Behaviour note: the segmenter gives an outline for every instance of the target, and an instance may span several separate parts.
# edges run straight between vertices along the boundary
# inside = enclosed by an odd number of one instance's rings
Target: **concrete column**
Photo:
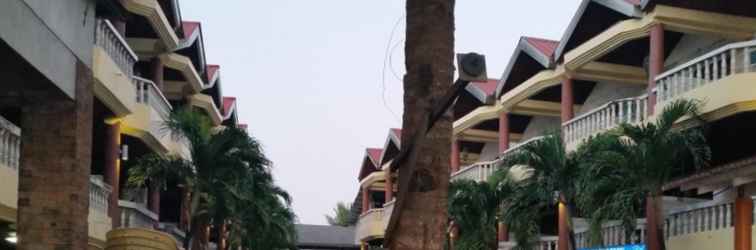
[[[497,225],[497,240],[500,242],[504,242],[509,241],[509,233],[507,225],[501,222],[500,221]]]
[[[500,113],[499,122],[499,152],[502,153],[509,149],[510,142],[509,119],[509,114],[505,112],[501,112],[503,113]]]
[[[362,212],[363,214],[367,212],[369,209],[370,204],[369,195],[370,193],[368,188],[364,187],[362,189]]]
[[[743,186],[738,187],[738,195],[735,202],[735,217],[734,228],[735,232],[734,237],[735,244],[734,245],[735,250],[752,250],[752,235],[753,205],[753,201],[748,197],[744,195]]]
[[[385,193],[385,202],[390,202],[393,198],[393,181],[391,172],[390,168],[386,168],[388,169],[384,170],[385,174],[385,178],[386,178],[384,191]]]
[[[653,91],[656,87],[656,83],[655,78],[662,73],[664,66],[665,43],[664,32],[664,28],[663,24],[655,24],[650,31],[649,39],[650,43],[649,51],[648,76],[649,74],[647,93],[648,91],[648,114],[650,115],[654,114],[656,101],[656,93]]]
[[[152,66],[153,73],[152,80],[158,88],[162,91],[164,91],[164,67],[162,63],[162,62],[158,56],[154,57],[151,62]]]
[[[111,186],[112,190],[109,202],[109,209],[108,213],[112,220],[113,229],[120,226],[120,210],[118,206],[119,197],[120,147],[121,142],[120,139],[121,134],[120,131],[120,122],[116,122],[111,124],[106,124],[105,142],[104,173],[104,181]]]
[[[158,219],[160,215],[160,196],[161,188],[157,185],[153,185],[155,184],[149,186],[149,207],[152,212],[158,215]],[[156,222],[159,222],[159,218],[158,221]]]
[[[574,105],[574,95],[573,90],[574,92],[573,79],[570,77],[564,77],[561,87],[561,120],[563,123],[569,121],[574,117],[574,113],[573,109]]]
[[[454,173],[460,170],[460,147],[458,139],[452,138],[451,149],[451,154],[450,159],[451,157],[450,169],[451,173]]]
[[[662,200],[661,191],[658,191],[653,194],[650,194],[646,199],[646,217],[647,221],[646,226],[646,230],[647,236],[646,240],[647,250],[662,250],[662,246],[664,239],[664,234],[662,225],[664,220],[659,212],[663,210],[663,205]]]
[[[569,248],[570,244],[569,239],[569,233],[570,235],[569,228],[568,218],[569,212],[567,206],[562,201],[558,201],[558,235],[557,250],[570,250]]]
[[[75,100],[69,98],[56,88],[44,82],[48,89],[32,90],[24,93],[25,102],[22,107],[21,123],[22,137],[19,175],[17,219],[18,249],[88,249],[89,179],[90,178],[93,114],[93,79],[91,71],[86,65],[77,61],[75,82]]]

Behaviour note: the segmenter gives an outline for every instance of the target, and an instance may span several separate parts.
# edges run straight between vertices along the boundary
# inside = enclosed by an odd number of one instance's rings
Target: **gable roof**
[[[383,150],[378,148],[367,148],[361,164],[360,166],[360,170],[358,174],[358,180],[362,181],[361,180],[366,177],[373,172],[377,171],[381,168],[379,159],[375,158],[374,155],[381,155]]]
[[[206,77],[208,81],[207,86],[208,88],[214,86],[219,79],[220,77],[220,66],[215,64],[208,64],[207,67],[206,73]]]
[[[496,91],[499,81],[498,79],[489,79],[485,81],[470,82],[465,88],[468,92],[482,103],[488,103],[490,97],[494,95]]]
[[[559,42],[557,41],[541,38],[522,36],[519,41],[501,78],[500,82],[497,86],[495,96],[497,97],[502,95],[505,89],[505,85],[509,82],[510,76],[514,68],[516,67],[520,57],[530,57],[544,68],[551,68],[554,64],[554,54]],[[516,83],[509,83],[512,84],[521,84],[518,82]]]
[[[379,163],[384,164],[388,162],[387,153],[397,153],[401,148],[401,139],[402,129],[395,128],[390,129],[386,140],[384,144],[383,152],[381,154]]]
[[[559,45],[556,49],[554,57],[557,61],[561,58],[568,48],[567,45],[573,38],[576,29],[578,29],[582,19],[586,16],[589,5],[593,3],[606,7],[628,18],[641,17],[642,13],[640,9],[642,4],[641,0],[624,0],[620,1],[614,0],[583,0],[579,6],[569,25],[564,33]]]
[[[235,111],[236,107],[236,97],[223,97],[223,100],[222,113],[224,116],[224,120],[229,118]]]

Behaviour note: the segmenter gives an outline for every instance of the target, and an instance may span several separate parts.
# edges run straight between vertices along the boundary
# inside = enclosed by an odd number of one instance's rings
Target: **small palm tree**
[[[190,231],[183,244],[185,249],[197,249],[191,247],[196,238],[202,244],[205,238],[202,232],[210,225],[215,224],[219,229],[232,219],[245,218],[243,225],[255,225],[250,220],[255,218],[258,222],[275,218],[272,213],[280,213],[281,207],[289,207],[278,204],[283,199],[287,205],[290,201],[288,194],[273,184],[269,161],[265,156],[258,142],[241,129],[235,128],[214,129],[206,116],[188,109],[183,109],[172,112],[164,127],[175,140],[186,142],[190,153],[189,160],[176,155],[160,156],[153,153],[139,159],[136,164],[129,172],[129,184],[135,186],[143,186],[147,183],[163,188],[171,179],[183,185],[191,192],[190,223]],[[293,220],[282,218],[284,224],[293,224]],[[225,236],[219,235],[219,239]]]
[[[538,223],[556,204],[559,209],[557,213],[561,222],[558,231],[561,239],[568,239],[571,249],[575,249],[575,245],[570,216],[576,195],[573,181],[579,175],[576,160],[566,152],[560,133],[549,133],[541,139],[524,145],[504,157],[502,162],[503,166],[522,166],[528,169],[532,169],[533,176],[513,188],[513,194],[504,199],[505,209],[502,217],[514,233],[519,249],[531,249],[538,239],[539,229]]]
[[[454,243],[454,249],[461,250],[489,250],[497,244],[495,235],[496,231],[496,223],[499,210],[499,199],[495,188],[495,184],[488,182],[483,182],[479,183],[471,180],[459,180],[451,183],[449,190],[449,212],[450,218],[459,229],[459,237]]]
[[[329,224],[335,226],[339,226],[346,227],[355,225],[357,220],[352,214],[350,210],[351,210],[351,206],[343,202],[338,202],[334,210],[334,216],[326,215],[326,219]]]
[[[706,166],[711,158],[711,152],[700,126],[695,126],[698,119],[700,102],[693,100],[676,100],[666,106],[658,116],[655,122],[637,125],[621,124],[615,135],[615,143],[610,145],[612,149],[596,155],[592,161],[593,169],[587,178],[592,178],[598,184],[594,190],[589,190],[583,195],[589,195],[604,192],[600,197],[605,200],[607,206],[596,206],[597,209],[603,209],[602,214],[611,213],[628,223],[631,217],[641,210],[641,204],[645,204],[647,223],[647,244],[652,250],[666,249],[662,232],[663,221],[662,194],[662,186],[673,178],[686,172]],[[673,124],[688,116],[693,126],[688,129],[676,128]]]

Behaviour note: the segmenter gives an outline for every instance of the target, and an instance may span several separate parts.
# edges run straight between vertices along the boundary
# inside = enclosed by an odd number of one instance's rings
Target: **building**
[[[528,37],[521,38],[494,91],[478,96],[461,96],[454,109],[455,116],[452,167],[452,179],[471,179],[484,182],[494,170],[501,157],[523,145],[538,139],[548,131],[561,131],[568,150],[574,149],[587,137],[615,127],[622,122],[637,123],[650,120],[671,101],[682,98],[703,100],[702,114],[708,125],[706,136],[714,154],[709,168],[684,174],[664,187],[665,226],[663,230],[668,249],[753,249],[753,202],[751,198],[756,192],[754,156],[756,152],[750,144],[756,136],[751,128],[756,123],[753,103],[756,99],[753,83],[756,79],[756,3],[752,1],[621,0],[613,1],[583,0],[561,39],[557,41]],[[604,240],[609,245],[622,245],[627,241],[617,224],[608,223],[604,228]],[[544,225],[541,249],[556,249],[556,225]],[[586,224],[582,218],[574,218],[578,249],[586,247]],[[638,235],[629,242],[645,243],[644,218],[639,218]],[[507,241],[506,235],[500,235],[499,240]]]
[[[298,224],[296,227],[298,237],[297,238],[297,248],[301,250],[356,250],[361,249],[359,245],[354,243],[354,228],[352,227],[331,226]]]
[[[201,23],[182,20],[178,0],[138,0],[104,1],[87,0],[53,1],[10,0],[4,2],[0,12],[3,20],[0,24],[0,58],[5,66],[0,74],[5,80],[0,89],[0,191],[0,231],[6,234],[4,244],[14,243],[16,234],[34,239],[43,238],[63,244],[80,235],[88,235],[88,246],[67,246],[67,249],[100,249],[126,247],[135,244],[150,244],[159,249],[177,250],[188,230],[188,194],[175,183],[169,183],[166,191],[156,188],[134,189],[125,185],[129,169],[140,156],[150,153],[188,155],[190,151],[185,143],[172,140],[161,127],[171,110],[186,106],[205,113],[215,126],[247,126],[238,122],[235,97],[223,97],[219,66],[206,62]],[[46,249],[50,247],[26,240],[25,249]],[[28,225],[25,229],[15,226],[21,221]]]

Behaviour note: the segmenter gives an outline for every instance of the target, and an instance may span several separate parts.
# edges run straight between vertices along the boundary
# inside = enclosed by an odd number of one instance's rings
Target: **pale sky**
[[[358,187],[357,175],[366,147],[383,147],[389,128],[402,125],[389,109],[401,117],[402,103],[402,83],[387,69],[385,75],[385,107],[383,103],[382,72],[391,31],[397,21],[401,19],[390,47],[397,45],[391,56],[394,71],[400,76],[403,72],[404,0],[276,0],[260,1],[238,0],[184,0],[180,2],[184,20],[201,21],[208,63],[221,65],[223,95],[237,97],[240,122],[248,123],[251,134],[261,141],[269,158],[274,162],[275,180],[294,197],[293,205],[301,223],[326,225],[325,214],[330,214],[338,201],[351,202],[357,193]],[[489,78],[500,78],[521,35],[559,40],[578,6],[580,0],[458,0],[456,4],[456,52],[474,51],[486,55]]]

